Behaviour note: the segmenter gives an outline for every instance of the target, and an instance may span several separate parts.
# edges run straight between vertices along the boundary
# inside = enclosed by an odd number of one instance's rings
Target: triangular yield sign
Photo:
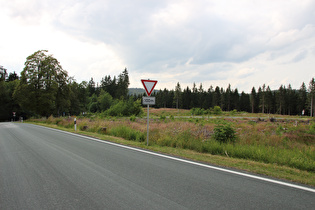
[[[157,81],[153,80],[144,80],[142,79],[141,81],[143,85],[148,96],[150,96],[154,88],[157,83]]]

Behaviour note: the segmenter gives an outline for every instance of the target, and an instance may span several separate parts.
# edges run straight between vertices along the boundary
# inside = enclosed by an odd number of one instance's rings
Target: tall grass
[[[228,119],[229,123],[236,131],[237,141],[224,143],[215,140],[214,133],[217,120],[213,119],[206,120],[205,118],[196,120],[186,119],[179,119],[167,120],[161,118],[159,119],[150,120],[150,144],[155,145],[194,150],[198,152],[250,160],[281,165],[309,171],[315,172],[315,141],[314,124],[300,123],[297,125],[291,122],[255,122],[245,119]],[[77,120],[78,128],[90,132],[99,132],[105,128],[106,134],[124,138],[128,140],[144,142],[146,138],[146,119],[134,118],[118,118],[96,119],[92,120],[84,118]],[[73,118],[50,118],[38,120],[50,124],[54,124],[68,128],[73,127]]]
[[[146,135],[144,132],[138,131],[126,126],[122,126],[120,127],[116,127],[112,128],[109,130],[109,134],[117,137],[121,137],[128,140],[137,141],[141,142],[145,141]]]

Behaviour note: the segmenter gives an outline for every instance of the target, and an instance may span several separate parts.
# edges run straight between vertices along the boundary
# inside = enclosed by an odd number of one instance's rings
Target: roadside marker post
[[[76,118],[74,118],[74,127],[76,132],[77,128],[76,130],[77,127],[76,122]]]
[[[151,93],[153,92],[154,88],[157,83],[157,81],[155,80],[146,80],[142,79],[141,81],[145,89],[146,93],[148,97],[143,97],[143,104],[146,105],[147,105],[147,147],[149,144],[149,105],[154,105],[155,103],[155,97],[150,97]]]

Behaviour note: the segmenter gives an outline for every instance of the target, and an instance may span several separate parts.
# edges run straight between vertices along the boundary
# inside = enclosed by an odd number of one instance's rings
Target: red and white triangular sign
[[[148,96],[150,96],[153,91],[154,88],[157,83],[157,81],[153,80],[144,80],[142,79],[141,81],[143,85]]]

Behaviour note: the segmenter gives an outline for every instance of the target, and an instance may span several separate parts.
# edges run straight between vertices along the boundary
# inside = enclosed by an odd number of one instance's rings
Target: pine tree
[[[261,100],[259,101],[261,101],[262,113],[265,113],[265,89],[266,87],[264,83],[261,90],[260,98],[261,96]]]
[[[298,113],[300,113],[302,115],[307,114],[305,113],[306,111],[307,95],[307,89],[305,83],[303,82],[299,90],[298,95],[299,93],[298,102]]]
[[[286,90],[285,86],[281,85],[278,90],[276,95],[277,107],[277,112],[280,114],[285,114],[285,100]]]
[[[180,82],[178,82],[175,88],[174,101],[174,102],[176,105],[176,109],[180,108],[179,107],[179,100],[180,102],[182,92],[181,91],[181,87],[179,83]]]
[[[257,106],[256,103],[256,96],[257,98],[255,87],[253,87],[251,91],[251,95],[250,99],[251,105],[251,109],[252,113],[253,113],[257,112],[254,110],[256,110],[255,106]]]
[[[265,94],[265,103],[266,113],[271,113],[273,109],[273,95],[271,90],[269,86],[267,86]]]
[[[231,109],[231,95],[232,89],[231,91],[231,86],[229,83],[228,87],[225,92],[225,102],[227,111],[230,111]]]
[[[216,86],[213,96],[213,106],[220,106],[221,96],[220,87],[218,86]]]
[[[88,88],[89,97],[91,97],[94,93],[95,95],[96,90],[95,81],[94,83],[93,76],[88,83],[87,89]]]
[[[243,90],[240,97],[240,111],[250,112],[251,108],[250,107],[250,98],[249,94],[246,94]]]
[[[129,81],[129,77],[128,72],[126,67],[123,72],[120,75],[119,73],[117,85],[116,94],[115,93],[116,98],[122,98],[126,99],[128,95],[128,88],[130,83]]]
[[[185,88],[182,94],[182,104],[184,109],[191,109],[192,107],[190,106],[191,102],[191,93],[192,95],[190,88],[187,86],[186,90]]]
[[[16,80],[19,80],[19,78],[15,71],[13,72],[15,73],[10,73],[6,81],[8,82]]]
[[[240,110],[240,96],[238,92],[238,90],[236,87],[235,89],[232,93],[231,104],[231,110],[237,109],[235,110]]]
[[[313,116],[315,116],[315,79],[313,78],[312,78],[309,84],[309,95],[310,101],[309,99],[310,103],[310,114],[311,118]]]
[[[214,90],[212,85],[208,88],[207,93],[205,93],[205,98],[204,107],[205,109],[209,109],[210,107],[214,107],[213,100]]]

